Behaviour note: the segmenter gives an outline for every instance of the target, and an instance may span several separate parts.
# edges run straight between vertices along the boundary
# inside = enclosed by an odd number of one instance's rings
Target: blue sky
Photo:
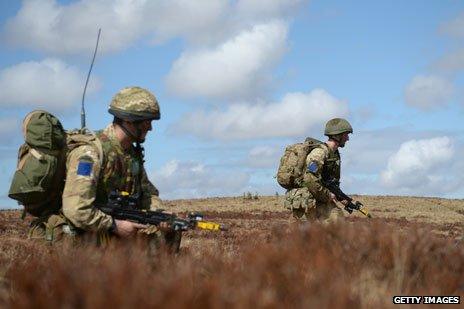
[[[136,85],[150,89],[160,101],[162,115],[145,142],[148,175],[166,199],[214,196],[238,196],[248,191],[264,194],[284,193],[273,178],[285,146],[310,136],[323,139],[322,131],[326,120],[335,117],[345,117],[352,122],[355,132],[342,152],[342,186],[347,193],[430,196],[461,198],[464,193],[462,175],[463,128],[464,38],[464,2],[452,0],[438,1],[322,1],[284,0],[186,1],[182,0],[86,1],[31,0],[27,1],[1,1],[0,6],[0,158],[0,205],[8,208],[16,204],[6,196],[15,169],[17,148],[22,142],[20,126],[23,116],[33,109],[45,109],[57,115],[68,129],[79,127],[80,100],[98,29],[102,28],[100,46],[86,99],[87,123],[91,129],[101,129],[112,120],[106,109],[112,97],[122,87]]]

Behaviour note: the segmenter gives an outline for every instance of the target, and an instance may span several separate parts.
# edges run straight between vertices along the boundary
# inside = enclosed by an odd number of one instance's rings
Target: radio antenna
[[[81,129],[83,129],[86,127],[85,110],[84,102],[85,98],[86,91],[88,84],[90,76],[94,63],[96,55],[98,48],[100,37],[101,32],[101,28],[99,28],[98,33],[95,49],[93,55],[92,61],[90,67],[86,80],[82,97],[81,110]]]

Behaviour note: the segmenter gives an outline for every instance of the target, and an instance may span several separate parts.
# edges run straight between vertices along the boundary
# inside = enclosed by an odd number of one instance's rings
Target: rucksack
[[[277,173],[277,180],[280,186],[288,190],[295,188],[300,187],[304,172],[306,158],[309,153],[318,146],[322,144],[322,142],[316,139],[308,137],[304,142],[294,144],[287,146],[283,155],[280,160],[280,162]]]
[[[96,147],[101,159],[103,159],[101,144],[94,134],[86,130],[65,131],[57,117],[46,111],[36,110],[28,114],[23,121],[23,133],[25,142],[19,147],[17,168],[13,176],[8,196],[13,199],[17,200],[19,204],[24,206],[24,210],[33,216],[40,217],[56,213],[62,208],[62,196],[66,175],[66,158],[69,151],[81,145],[91,144]]]

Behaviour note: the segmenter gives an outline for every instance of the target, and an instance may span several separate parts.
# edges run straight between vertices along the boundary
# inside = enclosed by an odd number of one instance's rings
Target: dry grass
[[[395,218],[399,219],[403,217],[413,221],[424,222],[431,222],[440,224],[464,222],[464,200],[460,199],[427,198],[419,197],[376,196],[375,196],[352,196],[366,205],[375,217]],[[242,212],[260,212],[264,211],[279,212],[283,212],[287,211],[282,207],[282,196],[278,197],[273,196],[271,197],[261,197],[257,200],[247,200],[242,197],[215,198],[167,201],[167,208],[174,211],[186,211],[194,209],[200,211],[209,211],[213,210],[219,212],[227,211]]]
[[[105,250],[83,245],[76,247],[63,246],[49,247],[25,240],[27,222],[20,221],[18,211],[1,212],[0,220],[0,305],[15,308],[98,308],[102,307],[127,308],[136,306],[149,307],[202,307],[263,308],[298,307],[352,308],[393,307],[392,295],[464,295],[463,201],[459,200],[387,197],[359,197],[376,218],[369,220],[352,215],[345,223],[326,226],[317,224],[288,227],[288,214],[280,205],[277,197],[260,197],[257,201],[232,198],[172,201],[168,203],[169,210],[180,212],[195,210],[204,211],[208,219],[230,224],[230,232],[215,233],[200,231],[191,231],[184,234],[181,253],[175,257],[162,252],[150,257],[142,243],[114,243],[112,247]]]

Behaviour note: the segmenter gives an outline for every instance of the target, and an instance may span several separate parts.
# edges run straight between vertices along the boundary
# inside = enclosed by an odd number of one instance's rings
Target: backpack
[[[58,213],[62,205],[62,194],[64,187],[66,175],[66,158],[69,151],[81,145],[88,144],[96,145],[100,158],[104,158],[101,146],[94,134],[86,130],[65,131],[60,121],[53,115],[46,111],[36,110],[28,114],[23,121],[23,132],[25,143],[21,145],[18,151],[18,159],[17,168],[13,176],[8,195],[11,198],[17,200],[19,204],[24,206],[25,212],[37,217],[41,217]]]
[[[280,162],[277,173],[277,180],[280,186],[288,190],[299,187],[301,186],[301,182],[304,174],[304,170],[306,162],[306,158],[309,153],[318,146],[322,144],[322,142],[318,140],[309,137],[303,142],[294,144],[287,146],[283,155],[280,160]]]

